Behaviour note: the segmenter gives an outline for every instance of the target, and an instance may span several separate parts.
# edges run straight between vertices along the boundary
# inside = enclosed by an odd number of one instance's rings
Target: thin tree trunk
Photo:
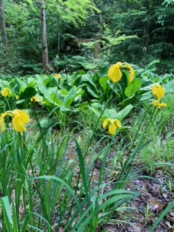
[[[58,55],[59,57],[60,49],[60,34],[61,36],[60,27],[60,18],[59,15],[57,19],[58,25],[58,38],[57,36],[58,40]]]
[[[8,47],[7,35],[6,31],[6,27],[5,18],[4,11],[3,0],[0,0],[0,23],[1,27],[2,41],[5,52],[7,51]]]
[[[48,71],[48,52],[47,41],[46,26],[46,19],[45,4],[45,0],[41,0],[41,26],[42,42],[42,62],[44,71]]]

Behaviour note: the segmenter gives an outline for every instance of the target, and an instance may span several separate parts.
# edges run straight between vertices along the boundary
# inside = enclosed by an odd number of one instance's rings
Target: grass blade
[[[166,215],[174,206],[174,201],[172,201],[164,210],[157,219],[150,230],[150,232],[153,232],[158,225]]]
[[[6,226],[6,228],[8,232],[12,232],[13,231],[12,228],[13,230],[12,223],[13,225],[11,213],[11,208],[8,196],[4,196],[6,197],[2,197],[1,201],[2,203],[2,210],[4,218],[4,222]]]
[[[89,206],[90,204],[89,193],[87,192],[89,192],[87,184],[88,184],[88,178],[87,180],[85,169],[84,158],[81,151],[80,147],[77,141],[76,142],[76,148],[79,160],[80,168],[80,172],[82,176],[82,180],[84,188],[88,203]]]

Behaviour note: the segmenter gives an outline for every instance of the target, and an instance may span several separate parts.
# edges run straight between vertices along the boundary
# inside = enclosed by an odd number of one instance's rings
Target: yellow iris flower
[[[154,100],[154,102],[153,100],[151,104],[153,104],[151,105],[160,109],[164,107],[167,107],[167,104],[163,102],[161,104],[160,101]]]
[[[30,101],[33,102],[38,102],[39,98],[35,96],[33,97],[31,97]]]
[[[8,95],[8,97],[12,95],[12,94],[9,88],[4,88],[1,92],[1,93],[3,97],[7,97]]]
[[[102,128],[106,128],[109,123],[109,125],[108,130],[109,134],[114,135],[117,129],[117,128],[121,128],[121,122],[117,119],[105,119],[102,126],[104,127]]]
[[[129,71],[128,81],[131,83],[133,81],[134,77],[134,72],[135,74],[134,70],[129,64],[125,63],[124,66],[124,67],[128,69]]]
[[[151,106],[158,107],[156,108],[160,109],[167,106],[167,104],[163,102],[160,102],[160,100],[164,97],[165,93],[165,91],[163,87],[158,84],[157,84],[153,86],[151,90],[153,96],[154,95],[157,99],[158,100],[153,100],[151,104],[153,105]]]
[[[115,83],[119,81],[120,81],[120,80],[122,77],[122,73],[120,69],[122,67],[122,63],[121,62],[117,62],[117,63],[111,66],[110,67],[108,71],[108,77],[111,81]]]
[[[158,84],[156,85],[154,85],[151,90],[153,96],[154,95],[158,100],[159,101],[164,97],[165,93],[165,91],[163,87]]]
[[[108,77],[111,81],[115,83],[119,82],[122,77],[122,75],[121,68],[125,68],[129,70],[128,82],[129,80],[130,84],[133,80],[134,78],[134,70],[129,64],[125,63],[117,62],[117,63],[111,66],[110,67],[108,71]]]
[[[1,131],[4,132],[5,130],[5,125],[4,118],[9,115],[11,116],[10,113],[6,112],[2,114],[1,113],[0,119],[0,123]]]
[[[60,74],[54,74],[55,77],[59,80],[62,78]]]
[[[30,119],[28,113],[25,112],[21,110],[15,109],[17,110],[12,111],[8,111],[2,114],[1,113],[0,119],[0,123],[1,131],[4,132],[5,130],[5,124],[4,119],[7,115],[8,116],[12,117],[12,125],[13,127],[16,131],[21,133],[21,132],[25,131],[25,124],[29,123]]]

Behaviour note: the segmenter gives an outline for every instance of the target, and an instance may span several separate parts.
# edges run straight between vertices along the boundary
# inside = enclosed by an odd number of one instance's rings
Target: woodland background
[[[63,71],[70,72],[82,69],[86,71],[100,69],[105,67],[118,61],[125,61],[136,64],[143,67],[152,62],[157,64],[157,74],[170,73],[174,71],[174,62],[173,58],[174,50],[174,0],[79,0],[73,0],[69,1],[61,0],[0,0],[1,18],[0,61],[0,73],[24,75],[44,72],[53,73]],[[42,56],[43,49],[47,49],[47,54]],[[47,59],[45,65],[42,59]]]

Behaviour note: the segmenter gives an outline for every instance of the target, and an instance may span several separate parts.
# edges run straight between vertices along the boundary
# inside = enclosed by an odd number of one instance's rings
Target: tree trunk
[[[7,35],[6,30],[5,18],[4,11],[3,0],[0,0],[0,23],[1,27],[2,41],[5,53],[7,51],[8,47]]]
[[[48,52],[47,41],[46,26],[46,19],[45,4],[45,0],[41,0],[41,26],[42,42],[42,60],[43,68],[45,72],[48,71]]]
[[[58,55],[59,57],[60,49],[60,34],[61,36],[60,27],[60,18],[58,15],[57,19],[58,27],[58,33],[57,37],[58,41],[57,39],[58,43]]]

